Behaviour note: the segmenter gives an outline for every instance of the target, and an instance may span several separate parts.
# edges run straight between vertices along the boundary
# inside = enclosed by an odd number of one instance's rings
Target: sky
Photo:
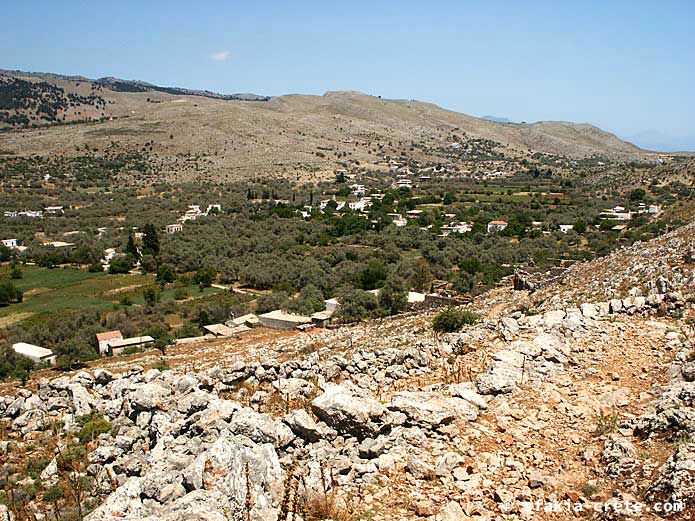
[[[110,76],[147,81],[159,85],[207,89],[223,93],[251,92],[270,96],[290,93],[321,94],[331,90],[356,90],[388,98],[417,99],[475,116],[491,115],[517,121],[561,120],[593,124],[648,147],[658,145],[659,149],[695,150],[695,1],[629,1],[558,0],[554,1],[377,0],[348,2],[267,0],[263,2],[124,0],[113,2],[62,0],[6,1],[2,9],[3,31],[0,37],[0,68],[82,75],[91,78]]]

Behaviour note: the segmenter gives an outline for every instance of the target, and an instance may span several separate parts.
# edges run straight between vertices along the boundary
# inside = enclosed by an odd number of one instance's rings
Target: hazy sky
[[[476,116],[495,115],[518,121],[555,120],[589,122],[627,137],[642,133],[642,142],[661,140],[663,146],[695,148],[695,0],[672,1],[474,1],[300,1],[130,1],[21,0],[5,2],[2,8],[3,30],[0,40],[0,68],[78,74],[90,77],[114,76],[165,85],[209,89],[225,93],[244,92],[272,95],[291,93],[323,94],[327,90],[358,90],[385,97],[419,99]]]

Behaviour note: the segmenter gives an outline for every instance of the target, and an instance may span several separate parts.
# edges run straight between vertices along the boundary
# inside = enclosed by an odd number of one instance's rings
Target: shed
[[[124,338],[108,341],[108,345],[110,354],[118,354],[128,347],[135,347],[144,348],[153,343],[155,339],[150,336],[140,336],[138,337]]]
[[[314,324],[320,327],[324,327],[331,322],[332,318],[334,312],[332,311],[326,310],[324,311],[317,312],[311,315],[311,319]]]
[[[332,298],[324,301],[326,309],[326,311],[329,311],[333,312],[337,310],[340,306],[340,304],[338,300],[334,298]]]
[[[16,353],[25,356],[37,363],[46,363],[50,365],[55,365],[58,357],[49,349],[23,342],[13,344],[12,348]]]
[[[263,314],[258,317],[262,326],[278,329],[292,329],[304,324],[311,323],[312,319],[309,317],[291,314],[280,310],[276,310]]]
[[[244,325],[248,327],[254,327],[259,325],[259,320],[258,316],[252,313],[247,314],[239,317],[234,318],[226,322],[227,327],[234,327]]]
[[[421,303],[425,301],[426,294],[417,292],[411,291],[409,291],[407,297],[407,303],[412,304]]]
[[[235,332],[233,329],[223,324],[210,324],[212,325],[207,325],[202,328],[208,332],[217,337],[227,337],[232,336]]]

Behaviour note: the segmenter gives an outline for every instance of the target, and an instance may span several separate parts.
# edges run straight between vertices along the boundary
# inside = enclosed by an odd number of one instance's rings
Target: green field
[[[24,293],[24,302],[0,308],[0,325],[8,325],[35,315],[67,310],[75,310],[88,307],[103,310],[111,309],[127,296],[134,303],[144,303],[142,288],[154,283],[154,275],[132,274],[113,275],[105,273],[94,273],[74,268],[58,268],[50,269],[33,266],[21,266],[23,277],[12,282]],[[206,288],[202,293],[195,284],[184,288],[192,298],[204,297],[222,291],[215,288]],[[161,299],[173,299],[176,289],[168,288],[161,292]],[[0,279],[8,280],[9,276],[9,266],[0,266]]]

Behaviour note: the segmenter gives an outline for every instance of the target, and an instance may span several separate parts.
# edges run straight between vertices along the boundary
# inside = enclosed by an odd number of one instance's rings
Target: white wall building
[[[19,342],[14,344],[12,347],[15,353],[28,357],[37,363],[46,363],[50,365],[55,365],[58,357],[49,349],[23,342]]]

